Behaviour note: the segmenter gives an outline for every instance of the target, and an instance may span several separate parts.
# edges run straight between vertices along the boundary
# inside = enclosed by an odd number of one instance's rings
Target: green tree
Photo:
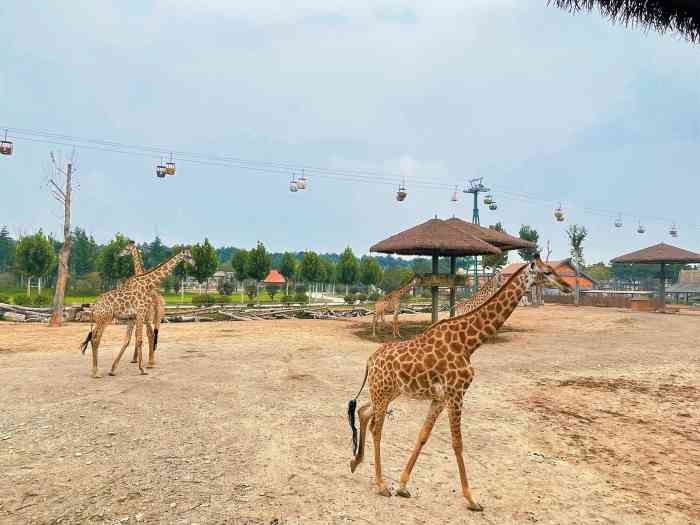
[[[571,248],[570,252],[573,260],[576,274],[576,297],[575,295],[576,304],[580,304],[580,286],[579,279],[580,267],[584,264],[583,257],[583,243],[589,233],[584,226],[573,224],[567,230],[567,234],[569,238]]]
[[[297,263],[292,253],[286,252],[282,256],[279,268],[280,273],[289,281],[289,280],[294,278],[297,268]]]
[[[485,267],[491,268],[493,271],[506,265],[508,261],[508,254],[505,250],[502,255],[486,255],[482,257],[482,265]],[[490,226],[490,228],[500,232],[506,233],[500,221],[494,225]]]
[[[131,256],[126,256],[122,257],[118,254],[127,246],[128,239],[118,232],[113,239],[99,252],[97,259],[97,269],[101,276],[105,288],[109,288],[133,275],[133,261]]]
[[[381,282],[383,275],[383,270],[374,257],[363,257],[360,262],[359,279],[365,286],[376,286]]]
[[[192,271],[192,266],[181,261],[173,270],[171,274],[173,288],[174,287],[178,292],[183,281],[187,278],[188,274]],[[176,245],[171,248],[172,255],[175,255],[188,247],[183,245]],[[169,286],[171,283],[167,279],[163,286]]]
[[[399,288],[408,283],[412,279],[414,274],[412,270],[408,268],[393,267],[385,270],[381,281],[379,287],[386,293],[390,292]]]
[[[589,266],[585,268],[586,273],[596,280],[596,281],[603,282],[609,281],[612,275],[612,269],[603,262],[600,262],[593,265]]]
[[[231,266],[238,280],[241,281],[245,280],[248,276],[247,272],[248,260],[248,252],[245,250],[239,250],[233,254],[231,261]]]
[[[12,268],[15,256],[16,244],[13,238],[11,237],[7,226],[3,226],[0,230],[0,272],[7,272]]]
[[[346,285],[346,295],[348,286],[357,282],[359,275],[359,264],[351,248],[348,246],[342,253],[337,266],[337,277],[338,281]]]
[[[191,248],[191,252],[194,262],[194,266],[192,270],[192,275],[200,284],[205,282],[216,272],[218,265],[218,257],[216,251],[206,237],[204,243],[195,245]]]
[[[336,265],[330,259],[325,256],[320,257],[321,262],[321,266],[322,274],[320,278],[322,282],[330,283],[336,281]]]
[[[321,259],[314,251],[310,251],[305,252],[300,265],[300,273],[302,280],[309,283],[321,281],[323,270]]]
[[[271,256],[267,251],[262,242],[258,241],[256,247],[249,252],[246,267],[246,272],[249,277],[259,281],[263,280],[267,275],[271,268]]]
[[[529,225],[523,224],[519,231],[519,238],[524,240],[533,242],[537,244],[539,240],[539,235],[537,231]],[[522,259],[529,262],[533,260],[540,250],[539,246],[536,247],[519,249],[518,253]]]
[[[42,278],[53,269],[56,262],[56,257],[54,249],[50,240],[40,230],[35,235],[24,237],[17,243],[15,258],[17,269],[29,278]]]
[[[72,247],[69,264],[71,276],[81,277],[96,271],[96,261],[99,250],[97,243],[92,236],[88,236],[84,229],[76,227],[73,233]]]
[[[172,255],[172,250],[163,243],[159,236],[156,236],[152,242],[148,244],[146,249],[144,251],[144,264],[146,268],[152,268],[162,263]]]
[[[279,286],[277,285],[270,284],[265,287],[265,289],[272,302],[274,302],[274,297],[279,291]]]

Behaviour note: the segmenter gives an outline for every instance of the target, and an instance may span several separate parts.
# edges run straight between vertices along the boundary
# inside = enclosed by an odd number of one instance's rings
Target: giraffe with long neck
[[[103,333],[107,325],[115,319],[133,320],[136,332],[136,350],[138,354],[138,364],[141,374],[146,374],[143,368],[142,348],[143,338],[143,325],[150,322],[149,317],[152,307],[152,292],[158,288],[162,280],[173,271],[176,266],[182,261],[192,264],[193,260],[189,250],[183,250],[160,265],[141,275],[131,277],[121,286],[105,293],[98,297],[92,309],[92,314],[94,326],[80,347],[83,354],[90,342],[92,346],[92,377],[97,378],[101,377],[98,371],[98,351]],[[110,370],[110,375],[114,375],[120,359],[126,347],[122,347]]]
[[[538,281],[539,276],[566,293],[571,293],[571,288],[552,268],[537,258],[519,270],[494,294],[484,303],[472,312],[437,322],[421,334],[410,340],[383,344],[368,358],[364,382],[356,397],[348,403],[348,416],[353,436],[353,458],[349,466],[352,473],[363,460],[366,433],[368,424],[373,436],[375,480],[379,495],[390,496],[382,476],[380,445],[384,418],[390,402],[402,395],[412,398],[431,400],[430,408],[412,453],[401,475],[397,496],[410,497],[407,486],[413,467],[441,412],[447,407],[453,448],[459,472],[463,495],[471,511],[483,510],[471,495],[462,454],[461,413],[464,394],[475,376],[470,363],[470,356],[484,341],[493,336],[514,311],[524,293]],[[369,383],[370,402],[360,407],[358,411],[360,432],[358,444],[355,422],[356,401],[366,382]]]
[[[492,277],[480,288],[478,292],[455,306],[455,311],[456,315],[461,315],[469,313],[477,308],[486,301],[499,289],[501,277],[500,272],[496,271]]]
[[[158,289],[154,289],[151,294],[152,300],[152,305],[151,312],[148,318],[153,324],[152,328],[150,323],[146,323],[146,330],[149,343],[149,358],[146,368],[151,368],[155,367],[155,352],[157,347],[160,325],[165,313],[165,301]],[[145,270],[140,251],[133,241],[129,241],[126,247],[118,255],[123,256],[131,255],[133,261],[134,275],[137,276],[144,274]],[[125,340],[122,346],[127,347],[129,346],[135,323],[132,319],[128,324]],[[131,362],[138,363],[138,356],[136,348]]]
[[[387,294],[375,302],[375,307],[372,324],[373,336],[376,336],[376,327],[379,322],[385,322],[385,312],[388,310],[393,311],[392,332],[395,338],[400,336],[398,319],[400,312],[400,305],[401,297],[407,293],[415,287],[418,277],[414,277],[404,286]]]

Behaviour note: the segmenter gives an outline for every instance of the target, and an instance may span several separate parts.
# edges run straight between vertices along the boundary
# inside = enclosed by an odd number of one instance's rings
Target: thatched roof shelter
[[[549,0],[550,3],[562,8],[575,12],[597,8],[606,16],[616,22],[620,22],[627,25],[640,25],[646,28],[653,28],[662,33],[669,31],[676,31],[691,42],[700,42],[700,3],[694,0]]]
[[[519,249],[533,248],[537,247],[536,243],[521,239],[508,234],[491,228],[486,228],[474,223],[467,222],[458,218],[454,217],[445,221],[449,225],[458,229],[465,234],[476,237],[504,251]]]
[[[682,263],[686,264],[695,263],[700,263],[700,254],[670,245],[663,243],[659,244],[621,256],[615,258],[610,261],[613,263],[623,263],[627,264],[632,263],[651,264],[674,263]]]
[[[371,252],[406,255],[437,256],[449,256],[453,257],[477,255],[501,255],[502,251],[497,247],[462,230],[441,219],[434,218],[416,226],[403,231],[375,244],[370,248]]]
[[[659,264],[661,269],[660,274],[659,299],[662,311],[665,306],[666,286],[665,288],[666,274],[666,264],[673,263],[682,263],[686,264],[695,263],[700,263],[700,254],[670,245],[663,243],[662,243],[612,259],[611,262],[617,264]]]

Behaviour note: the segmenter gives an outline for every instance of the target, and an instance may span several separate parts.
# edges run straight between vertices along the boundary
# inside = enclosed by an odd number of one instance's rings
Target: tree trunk
[[[56,327],[60,327],[63,320],[63,312],[65,289],[69,275],[69,267],[68,267],[71,250],[71,233],[70,229],[71,201],[71,192],[72,162],[67,163],[66,178],[66,186],[64,198],[64,242],[59,254],[58,274],[53,301],[53,311],[49,326]]]
[[[575,276],[576,280],[575,293],[575,303],[576,305],[580,305],[580,292],[579,271],[579,264],[578,257],[575,263]]]

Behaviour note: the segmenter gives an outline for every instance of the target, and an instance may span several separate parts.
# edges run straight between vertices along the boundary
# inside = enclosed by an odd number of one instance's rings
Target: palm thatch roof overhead
[[[459,229],[452,226],[446,221],[435,218],[394,235],[370,247],[370,252],[376,252],[405,255],[438,256],[502,255],[502,250],[472,235],[465,233]]]
[[[650,264],[671,263],[700,263],[700,254],[670,245],[663,243],[662,243],[615,258],[610,261],[613,263],[646,263]]]
[[[549,2],[559,7],[575,12],[597,8],[605,15],[626,25],[640,25],[646,28],[655,28],[658,32],[676,31],[692,42],[700,42],[700,3],[696,0],[549,0]]]
[[[458,229],[464,233],[478,238],[504,251],[529,248],[536,248],[536,243],[521,239],[499,231],[492,228],[488,228],[454,217],[446,221],[449,225]]]

